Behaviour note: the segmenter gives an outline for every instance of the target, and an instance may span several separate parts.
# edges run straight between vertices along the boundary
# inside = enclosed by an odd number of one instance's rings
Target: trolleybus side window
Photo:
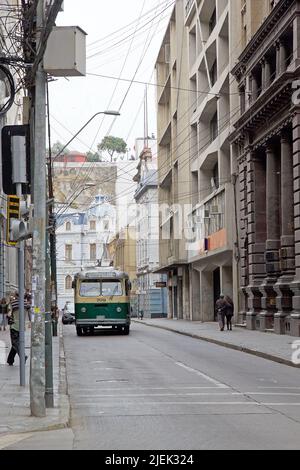
[[[80,285],[80,296],[85,297],[95,297],[100,296],[100,282],[90,281],[82,281]]]
[[[121,296],[122,294],[122,286],[120,281],[103,280],[101,281],[102,285],[102,296]]]

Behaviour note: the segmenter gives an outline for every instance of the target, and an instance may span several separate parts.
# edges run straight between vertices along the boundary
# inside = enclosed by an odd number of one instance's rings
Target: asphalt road
[[[138,324],[132,324],[130,336],[102,332],[93,336],[77,337],[74,325],[64,326],[64,332],[69,392],[71,405],[71,429],[31,436],[12,445],[11,449],[51,448],[137,450],[144,449],[160,450],[237,449],[300,449],[300,371],[294,368],[188,337]]]

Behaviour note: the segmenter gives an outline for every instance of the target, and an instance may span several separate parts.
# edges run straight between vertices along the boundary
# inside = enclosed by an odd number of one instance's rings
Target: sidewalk
[[[54,395],[54,409],[46,409],[46,417],[42,418],[30,417],[30,404],[29,381],[30,359],[29,357],[26,364],[26,388],[20,387],[19,364],[19,360],[17,355],[13,368],[7,365],[6,360],[10,347],[10,338],[9,331],[0,331],[0,438],[7,433],[20,433],[58,429],[67,427],[69,419],[69,400],[66,393],[65,362],[62,337],[61,334],[61,325],[59,323],[58,336],[53,338],[53,373]],[[26,328],[25,339],[26,354],[30,357],[30,338],[31,330]]]
[[[233,331],[228,331],[220,332],[217,323],[208,322],[206,323],[183,320],[177,320],[161,318],[157,319],[148,319],[146,318],[142,320],[132,319],[132,322],[142,323],[149,326],[160,328],[196,338],[205,341],[217,344],[221,346],[241,351],[291,366],[300,368],[300,365],[295,365],[292,361],[292,355],[295,350],[291,348],[294,341],[299,341],[300,347],[300,338],[284,335],[278,335],[271,333],[267,333],[256,331],[252,331],[239,327],[233,327]]]

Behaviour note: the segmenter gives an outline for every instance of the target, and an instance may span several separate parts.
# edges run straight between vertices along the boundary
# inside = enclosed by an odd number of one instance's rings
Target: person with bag
[[[9,366],[13,366],[16,354],[20,355],[19,354],[19,296],[17,292],[12,300],[11,300],[9,306],[8,321],[10,328],[11,345],[11,349],[7,358],[7,363]],[[27,359],[27,356],[25,356],[25,363]],[[24,310],[25,308],[25,300],[24,302]]]
[[[227,304],[224,298],[224,294],[221,293],[218,300],[216,302],[216,311],[218,316],[219,328],[220,326],[220,331],[224,331],[225,323],[225,318],[227,306]]]
[[[232,330],[232,318],[234,314],[234,304],[232,299],[227,295],[225,297],[225,301],[227,305],[225,314],[226,318],[227,330],[233,331]]]

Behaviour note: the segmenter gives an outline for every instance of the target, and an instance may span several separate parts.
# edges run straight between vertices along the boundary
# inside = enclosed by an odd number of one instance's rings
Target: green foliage
[[[106,136],[102,141],[97,147],[99,152],[100,151],[105,151],[109,154],[111,162],[113,160],[113,156],[116,152],[118,154],[122,154],[126,153],[127,149],[127,145],[125,141],[121,138],[112,136]]]
[[[58,141],[56,141],[52,146],[51,151],[53,156],[57,155],[64,147],[64,146],[65,145]],[[70,153],[70,151],[67,147],[63,152],[64,155]]]
[[[89,152],[86,153],[87,159],[90,162],[97,162],[101,161],[101,159],[99,153],[94,153],[89,151]]]

